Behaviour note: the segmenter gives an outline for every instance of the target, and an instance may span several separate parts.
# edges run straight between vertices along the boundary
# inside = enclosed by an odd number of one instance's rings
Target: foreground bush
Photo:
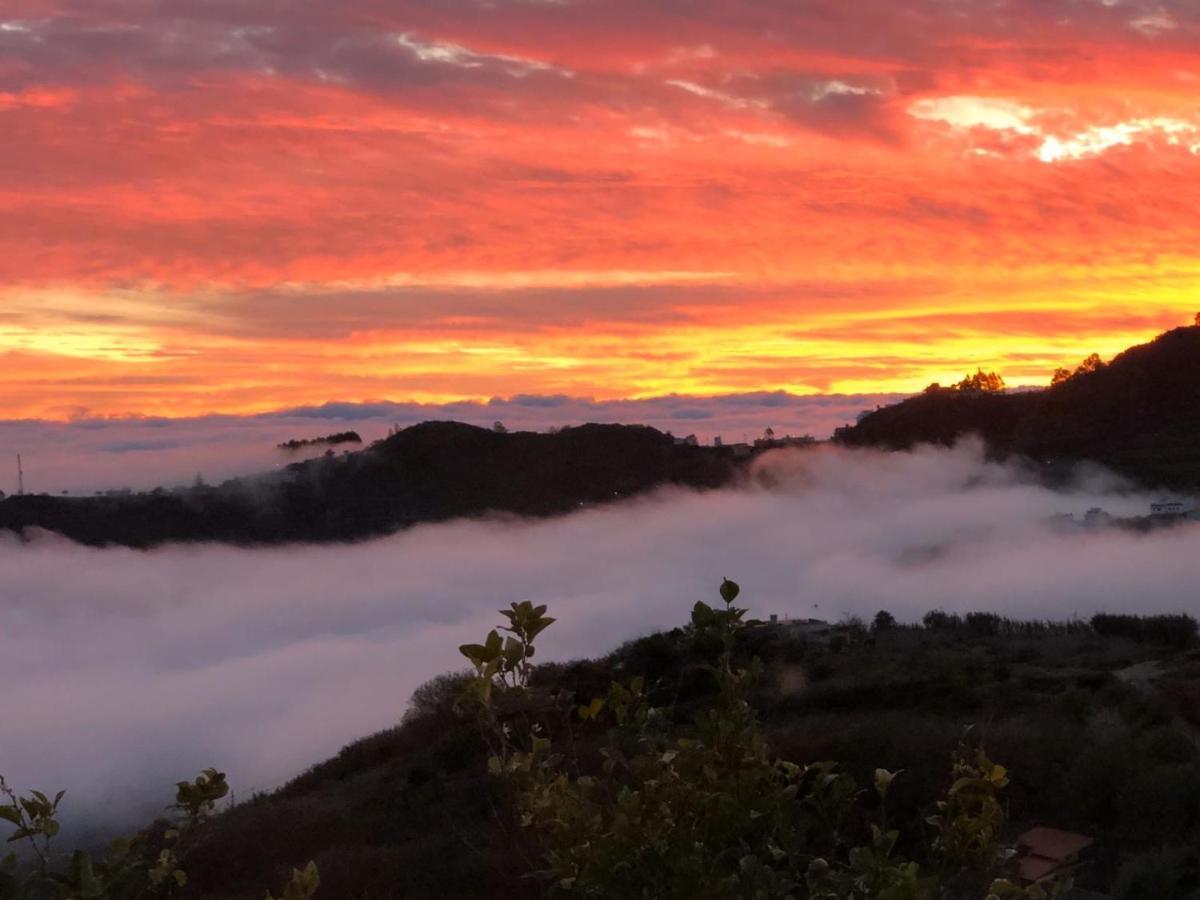
[[[190,879],[181,860],[229,790],[225,774],[210,768],[201,773],[193,782],[178,782],[175,803],[168,808],[172,817],[166,826],[113,842],[108,854],[100,860],[78,849],[60,866],[52,843],[61,830],[58,808],[66,792],[59,791],[53,799],[36,789],[22,797],[0,776],[0,794],[8,802],[0,805],[0,819],[16,827],[7,842],[25,844],[31,858],[23,866],[14,851],[0,862],[0,900],[154,900],[184,896]],[[296,870],[279,900],[311,900],[320,884],[315,864],[310,862],[304,870]],[[275,900],[268,892],[266,900]]]
[[[1063,885],[1021,888],[1001,877],[1008,853],[1000,841],[1006,817],[999,798],[1008,776],[982,749],[962,744],[953,761],[951,785],[928,821],[934,835],[927,869],[896,852],[902,834],[888,824],[887,797],[897,772],[876,769],[871,790],[863,790],[832,762],[798,764],[773,757],[747,697],[761,666],[735,664],[735,640],[747,611],[734,605],[739,586],[727,580],[721,585],[722,606],[694,605],[688,636],[696,645],[716,651],[707,669],[716,693],[691,722],[678,722],[672,709],[653,706],[641,677],[611,684],[607,693],[578,705],[536,696],[529,685],[535,637],[552,624],[545,607],[522,603],[501,612],[508,622],[480,643],[459,648],[476,669],[463,694],[492,750],[488,768],[509,786],[517,820],[535,846],[529,873],[552,894],[602,898],[807,898],[811,900],[928,900],[932,898],[1041,898],[1059,894]],[[565,754],[555,749],[584,747],[591,741],[600,749],[592,763],[577,749]]]

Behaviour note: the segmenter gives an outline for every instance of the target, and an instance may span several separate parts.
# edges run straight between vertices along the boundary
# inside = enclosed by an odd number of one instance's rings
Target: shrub
[[[922,623],[926,629],[933,630],[942,630],[955,629],[961,627],[963,623],[961,617],[957,614],[949,614],[941,610],[932,610],[924,615],[922,619]]]
[[[875,614],[872,624],[872,631],[879,632],[889,630],[897,625],[895,617],[889,612],[885,610],[881,610]]]
[[[1157,850],[1141,854],[1132,858],[1121,867],[1112,890],[1112,900],[1194,900],[1200,890],[1200,848],[1188,847],[1184,848]]]
[[[82,850],[75,850],[66,864],[58,867],[52,845],[61,828],[57,810],[66,792],[58,791],[53,800],[36,789],[22,797],[0,776],[0,812],[0,819],[15,826],[7,841],[26,843],[33,862],[22,867],[14,851],[0,861],[0,900],[159,900],[179,895],[190,883],[184,860],[200,831],[229,790],[225,774],[208,767],[193,781],[178,781],[175,802],[168,808],[173,818],[166,826],[113,842],[109,854],[98,860]],[[311,900],[320,884],[316,864],[311,862],[302,870],[295,870],[279,900]],[[266,900],[275,900],[269,892]]]
[[[1155,762],[1170,764],[1183,764],[1195,761],[1197,754],[1196,747],[1190,738],[1174,727],[1162,726],[1149,732],[1143,740],[1147,756]]]
[[[1091,618],[1091,626],[1096,633],[1105,636],[1125,637],[1140,642],[1150,642],[1181,649],[1189,647],[1195,643],[1198,628],[1196,619],[1186,614],[1147,616],[1107,614],[1097,614]]]
[[[978,612],[968,612],[965,618],[965,624],[968,630],[977,635],[988,636],[993,636],[1001,633],[1002,620],[1000,616],[994,613]]]
[[[470,673],[465,671],[440,674],[418,686],[413,693],[403,718],[406,722],[418,717],[439,715],[450,712],[465,680],[470,677]]]
[[[605,694],[556,708],[531,689],[532,638],[550,623],[545,608],[518,603],[503,612],[509,637],[502,641],[494,630],[483,643],[460,648],[477,670],[462,695],[494,750],[487,768],[510,789],[515,817],[534,840],[536,860],[530,873],[554,893],[585,897],[805,898],[815,900],[931,900],[951,883],[977,886],[991,900],[1049,897],[1042,888],[1023,889],[995,877],[1005,857],[1000,840],[1006,814],[999,798],[1008,774],[979,747],[964,743],[954,755],[949,788],[930,822],[937,836],[931,852],[936,864],[927,873],[897,850],[901,832],[889,825],[887,799],[897,772],[875,768],[869,792],[832,762],[795,763],[772,756],[748,695],[762,664],[735,662],[735,648],[746,610],[734,605],[740,589],[727,579],[721,586],[722,605],[694,604],[688,636],[694,648],[716,648],[707,666],[716,690],[690,722],[679,722],[675,710],[652,706],[642,676],[612,683]],[[558,727],[569,733],[570,756],[562,754],[551,738]],[[599,748],[593,765],[577,748],[586,740]]]
[[[1200,817],[1200,768],[1194,765],[1158,765],[1143,763],[1117,791],[1117,815],[1114,825],[1122,843],[1142,846],[1176,843],[1192,835]]]

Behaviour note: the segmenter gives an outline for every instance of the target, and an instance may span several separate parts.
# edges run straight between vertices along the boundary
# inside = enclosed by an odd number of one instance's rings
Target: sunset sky
[[[1200,4],[1187,0],[64,0],[0,0],[0,416],[63,419],[81,415],[243,413],[337,400],[446,401],[532,393],[611,398],[781,390],[794,393],[909,392],[984,365],[1014,384],[1047,382],[1054,367],[1112,353],[1193,318],[1200,296]]]

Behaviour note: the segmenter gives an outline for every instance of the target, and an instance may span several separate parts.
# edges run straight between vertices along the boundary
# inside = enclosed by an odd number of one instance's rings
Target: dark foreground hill
[[[194,782],[182,781],[166,818],[100,856],[45,851],[25,861],[0,859],[0,898],[7,900],[149,900],[259,900],[266,885],[290,884],[282,900],[392,900],[550,897],[741,900],[1194,900],[1200,893],[1200,661],[1196,621],[1187,615],[1097,615],[1089,621],[1022,622],[987,613],[929,612],[919,625],[900,625],[884,610],[872,622],[746,621],[735,583],[724,581],[721,607],[696,602],[687,626],[637,639],[598,659],[532,665],[534,639],[555,622],[544,606],[513,602],[499,632],[459,649],[475,670],[440,676],[417,689],[396,727],[359,741],[279,789],[217,811],[215,801],[228,796],[225,774],[210,768]],[[59,794],[15,794],[0,781],[0,821],[16,826],[12,840],[57,833]],[[1021,885],[1050,876],[1055,885]]]
[[[905,449],[920,443],[948,444],[968,434],[979,434],[997,456],[1023,455],[1042,465],[1052,466],[1088,460],[1098,462],[1146,485],[1190,489],[1200,488],[1200,326],[1169,331],[1148,344],[1133,347],[1096,371],[1080,374],[1043,391],[1006,394],[937,389],[868,415],[857,425],[839,432],[838,440],[848,445]]]
[[[407,428],[363,450],[292,464],[280,473],[177,491],[81,498],[26,495],[0,501],[0,529],[44,528],[86,544],[144,547],[168,541],[223,541],[243,543],[344,540],[371,537],[419,523],[492,513],[545,517],[671,485],[700,489],[719,487],[733,480],[737,467],[729,449],[677,444],[671,436],[645,426],[587,425],[547,434],[527,432],[501,433],[455,422],[429,422]]]
[[[966,619],[931,613],[923,627],[841,625],[826,639],[793,625],[747,627],[738,642],[737,658],[759,657],[765,666],[752,696],[773,752],[801,764],[834,759],[862,785],[871,785],[877,766],[900,771],[889,798],[889,820],[906,835],[919,835],[951,777],[945,762],[970,725],[992,758],[1008,767],[1006,841],[1036,824],[1071,830],[1096,839],[1076,883],[1118,900],[1196,897],[1200,862],[1200,755],[1194,741],[1200,666],[1186,649],[1195,627],[1157,634],[1140,620],[1116,617],[1089,623],[1018,623],[976,613]],[[539,883],[522,876],[532,865],[520,840],[521,827],[501,812],[510,803],[503,780],[488,773],[488,746],[473,720],[454,711],[462,680],[447,675],[418,690],[401,725],[347,747],[275,793],[256,797],[216,818],[188,861],[196,896],[209,900],[259,900],[262,884],[281,883],[293,867],[315,859],[322,876],[321,898],[516,898],[542,895]],[[536,669],[529,709],[553,706],[548,697],[568,695],[578,702],[604,695],[611,680],[642,675],[654,701],[678,722],[687,722],[714,701],[712,666],[688,629],[637,639],[604,658]],[[578,721],[558,748],[599,764],[600,730]],[[917,843],[897,848],[928,866]]]

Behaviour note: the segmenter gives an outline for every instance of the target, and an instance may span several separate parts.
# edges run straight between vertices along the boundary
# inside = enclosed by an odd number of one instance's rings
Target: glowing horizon
[[[1014,384],[1047,383],[1053,370],[1095,352],[1107,357],[1190,319],[1200,304],[1200,102],[1200,11],[1151,0],[1044,0],[1038,4],[867,0],[849,11],[777,0],[689,4],[613,0],[300,4],[286,14],[260,0],[226,4],[16,0],[0,27],[0,250],[0,418],[257,412],[330,401],[483,399],[529,393],[613,399],[784,390],[797,394],[911,392],[983,366]]]

